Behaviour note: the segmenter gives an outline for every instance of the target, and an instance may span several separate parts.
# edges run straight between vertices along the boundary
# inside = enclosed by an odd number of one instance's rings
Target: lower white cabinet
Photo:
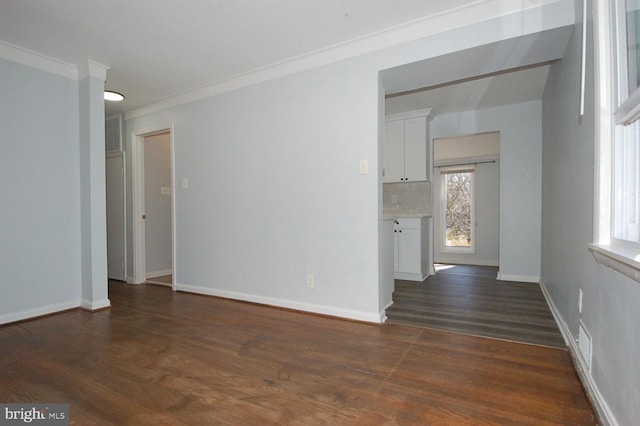
[[[412,217],[410,218],[396,218],[394,228],[394,278],[398,279],[414,281],[422,281],[431,274],[433,273],[433,264],[429,238],[431,233],[430,231],[431,217]]]

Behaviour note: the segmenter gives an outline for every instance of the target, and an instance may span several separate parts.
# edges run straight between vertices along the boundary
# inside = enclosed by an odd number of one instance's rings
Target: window
[[[639,152],[638,148],[639,136],[638,118],[640,103],[639,91],[640,71],[638,50],[639,46],[638,39],[640,27],[640,0],[627,0],[616,3],[615,22],[617,46],[616,51],[618,59],[616,65],[617,94],[615,116],[616,129],[614,134],[613,163],[614,172],[613,179],[614,198],[613,213],[613,237],[618,244],[626,244],[628,248],[639,249],[638,204],[637,192],[639,188],[638,175]]]
[[[466,166],[462,167],[450,167],[440,169],[441,176],[443,200],[443,235],[443,251],[469,252],[474,250],[474,166]]]
[[[598,0],[596,4],[596,22],[595,31],[597,68],[595,81],[599,86],[596,92],[597,111],[601,114],[596,120],[596,155],[597,163],[596,210],[594,232],[594,243],[591,247],[597,260],[608,265],[634,279],[640,281],[640,84],[640,0]]]

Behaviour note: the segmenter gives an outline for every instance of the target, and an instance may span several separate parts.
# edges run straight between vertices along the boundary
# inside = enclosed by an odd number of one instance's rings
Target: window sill
[[[607,245],[590,244],[589,247],[596,261],[619,272],[632,279],[640,283],[640,255],[634,252],[618,247]]]

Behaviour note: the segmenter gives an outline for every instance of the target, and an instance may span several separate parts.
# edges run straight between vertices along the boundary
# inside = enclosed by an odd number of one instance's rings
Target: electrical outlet
[[[308,274],[307,277],[307,287],[310,288],[315,288],[315,279],[314,274]]]

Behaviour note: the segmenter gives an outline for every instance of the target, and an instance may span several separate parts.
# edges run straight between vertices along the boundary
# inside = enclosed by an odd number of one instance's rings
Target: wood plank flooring
[[[396,280],[395,291],[393,297],[394,303],[386,312],[390,322],[411,325],[517,342],[560,348],[566,348],[564,341],[538,284],[500,281],[496,280],[497,267],[454,265],[441,269],[421,283]]]
[[[277,425],[409,425],[413,424],[574,425],[596,424],[593,415],[566,351],[397,325],[365,324],[186,293],[174,293],[167,287],[110,282],[111,309],[94,313],[76,310],[0,327],[0,402],[69,402],[71,425],[111,424],[232,425],[244,424]]]

